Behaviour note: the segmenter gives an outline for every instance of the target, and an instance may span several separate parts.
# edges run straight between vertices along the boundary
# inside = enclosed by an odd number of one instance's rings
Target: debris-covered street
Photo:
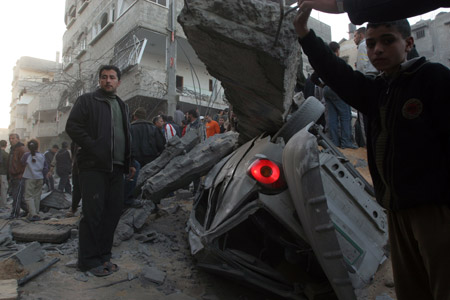
[[[44,220],[31,223],[24,218],[9,221],[0,218],[1,234],[0,244],[1,258],[0,267],[3,271],[0,275],[2,282],[2,294],[7,290],[11,291],[10,297],[1,299],[79,299],[196,299],[203,300],[266,299],[276,300],[282,298],[263,292],[217,275],[209,273],[197,267],[189,246],[186,225],[194,200],[191,192],[181,189],[172,197],[162,199],[158,211],[150,201],[141,208],[130,208],[123,216],[116,233],[115,246],[113,250],[113,259],[121,269],[110,276],[102,278],[93,276],[88,273],[77,271],[76,267],[78,239],[77,239],[79,215],[69,218],[65,216],[67,209],[50,208],[47,213],[41,213]],[[359,291],[359,300],[382,300],[395,299],[389,261],[386,261],[375,276],[375,280],[367,289]],[[21,239],[33,238],[32,228],[47,224],[60,229],[59,233],[43,227],[39,233],[36,229],[33,237],[40,239],[52,238],[57,239],[62,237],[63,242],[55,243],[18,242],[12,233],[28,232]],[[346,150],[346,157],[355,165],[362,174],[367,173],[367,166],[364,159],[365,150]],[[54,259],[59,259],[56,263],[18,288],[18,295],[14,297],[14,292],[17,287],[17,280],[10,281],[10,285],[5,285],[8,279],[20,279],[40,268],[47,265]],[[123,222],[130,224],[129,215],[138,216],[134,220],[139,228],[128,235]],[[64,237],[63,232],[69,232],[69,236]],[[24,255],[17,254],[21,249]],[[7,217],[8,212],[0,214]],[[61,194],[57,198],[62,201]],[[71,197],[66,195],[67,201]]]
[[[259,293],[223,279],[206,273],[196,268],[188,246],[185,228],[193,198],[185,196],[190,193],[180,192],[184,199],[170,198],[164,199],[159,210],[149,215],[142,229],[113,249],[113,259],[120,266],[120,270],[109,277],[99,278],[76,270],[77,248],[77,225],[78,217],[64,218],[65,211],[46,213],[48,220],[31,223],[21,220],[9,221],[1,220],[2,232],[1,249],[2,259],[22,248],[31,248],[25,259],[25,266],[14,258],[1,261],[1,279],[19,279],[39,268],[55,258],[61,259],[46,271],[19,288],[20,299],[178,299],[272,299]],[[16,243],[8,233],[9,229],[22,224],[26,222],[28,226],[39,226],[39,224],[56,224],[73,227],[70,238],[60,244],[43,243],[38,246],[34,243]],[[18,299],[11,294],[11,298],[0,299]],[[10,290],[14,290],[14,283]],[[2,291],[6,288],[3,284]]]

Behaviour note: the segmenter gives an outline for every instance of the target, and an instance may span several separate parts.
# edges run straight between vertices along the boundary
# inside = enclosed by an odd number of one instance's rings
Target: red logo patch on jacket
[[[405,103],[402,108],[402,115],[407,119],[414,119],[418,117],[419,117],[423,110],[423,103],[418,99],[412,98],[405,102]]]

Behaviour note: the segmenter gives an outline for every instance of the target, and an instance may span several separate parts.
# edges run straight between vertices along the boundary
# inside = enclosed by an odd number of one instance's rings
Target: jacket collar
[[[427,63],[425,57],[418,57],[410,60],[408,60],[404,62],[400,65],[400,70],[394,74],[390,76],[387,76],[384,72],[379,75],[387,81],[390,82],[403,75],[407,75],[412,74],[418,71],[423,65]]]
[[[100,88],[93,92],[93,98],[96,100],[102,101],[106,101],[108,96],[103,90]],[[121,99],[116,95],[117,99]]]

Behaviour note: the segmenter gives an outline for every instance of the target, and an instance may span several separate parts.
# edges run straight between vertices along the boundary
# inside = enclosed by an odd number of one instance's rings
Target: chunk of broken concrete
[[[142,271],[143,278],[147,280],[157,284],[161,284],[164,283],[166,275],[166,273],[154,267],[150,267],[146,266]]]
[[[264,0],[243,1],[203,0],[190,0],[184,7],[178,17],[178,21],[182,26],[190,44],[194,49],[198,57],[206,66],[209,73],[221,82],[227,99],[233,107],[233,111],[239,119],[240,145],[264,132],[274,133],[281,127],[290,107],[297,77],[297,72],[300,61],[300,48],[292,23],[296,13],[290,13],[285,17],[277,39],[277,33],[280,16],[280,8],[278,3]]]
[[[55,190],[45,195],[42,200],[41,198],[40,206],[40,210],[47,212],[52,208],[55,209],[67,209],[71,207],[71,202],[67,200],[64,193],[56,190]]]
[[[146,179],[153,176],[159,172],[174,158],[178,156],[188,152],[192,149],[199,143],[200,143],[200,139],[196,131],[189,131],[181,138],[175,136],[167,143],[166,147],[159,157],[150,163],[142,167],[139,173],[137,181],[136,192],[137,196],[140,192],[140,187],[145,183]]]
[[[72,260],[66,263],[65,266],[71,268],[76,268],[77,266],[78,261],[79,260],[75,259],[73,260]]]
[[[62,243],[66,241],[70,236],[70,231],[73,227],[71,225],[53,224],[46,224],[39,222],[28,223],[21,220],[17,220],[14,225],[12,229],[12,233],[13,237],[16,241],[29,242],[35,241],[43,243]]]
[[[17,280],[13,279],[9,279],[5,280],[0,280],[0,300],[9,300],[18,299],[18,290],[17,292],[18,287]]]
[[[239,134],[235,132],[227,132],[223,134],[217,134],[194,147],[191,151],[184,155],[177,156],[170,161],[164,169],[146,180],[142,187],[143,193],[143,198],[151,200],[158,204],[162,198],[170,192],[174,191],[187,185],[192,181],[206,174],[216,164],[224,157],[234,150]]]
[[[13,254],[11,257],[17,259],[23,266],[27,266],[39,261],[43,260],[44,256],[44,252],[39,242],[33,242],[29,244],[25,247],[25,248]]]
[[[87,276],[83,273],[78,272],[74,275],[74,279],[78,281],[87,282],[89,280],[88,276]]]

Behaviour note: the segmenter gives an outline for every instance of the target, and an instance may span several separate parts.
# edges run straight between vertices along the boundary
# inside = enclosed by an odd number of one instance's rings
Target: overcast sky
[[[11,86],[13,75],[13,68],[19,58],[23,56],[28,56],[55,61],[56,57],[56,52],[62,52],[62,39],[65,29],[64,18],[65,0],[15,0],[13,1],[2,1],[2,9],[0,15],[0,28],[2,28],[2,42],[3,46],[0,51],[0,64],[2,68],[0,84],[0,128],[8,128],[10,121],[9,117],[11,97]],[[315,12],[313,11],[312,16],[317,19],[330,25],[332,29],[332,40],[339,41],[343,38],[348,38],[348,23],[350,22],[346,14],[335,15],[331,15]],[[433,18],[438,12],[434,12],[421,16],[425,19]],[[410,19],[411,24],[417,22],[421,17],[417,17]]]

